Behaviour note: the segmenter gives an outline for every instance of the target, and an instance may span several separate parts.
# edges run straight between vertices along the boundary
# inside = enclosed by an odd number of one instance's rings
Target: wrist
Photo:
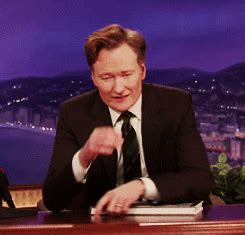
[[[143,197],[145,193],[145,185],[143,181],[139,178],[135,180],[137,181],[140,193],[140,197]]]
[[[147,177],[143,177],[139,179],[144,183],[145,187],[145,190],[143,198],[146,200],[153,201],[157,202],[160,201],[160,194],[155,184],[152,179],[151,179]]]
[[[81,164],[83,168],[87,168],[91,162],[91,160],[87,157],[86,150],[85,152],[84,148],[81,148],[79,155],[79,159],[80,163]]]

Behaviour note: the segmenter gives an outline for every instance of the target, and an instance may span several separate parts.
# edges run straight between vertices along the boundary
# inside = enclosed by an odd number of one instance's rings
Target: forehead
[[[135,66],[138,65],[137,59],[137,55],[133,50],[131,47],[126,44],[122,44],[122,45],[114,49],[109,49],[111,50],[106,49],[102,49],[99,54],[97,59],[93,66],[93,71],[100,70],[100,72],[102,72],[108,70],[112,70],[120,68],[123,70],[131,69]]]

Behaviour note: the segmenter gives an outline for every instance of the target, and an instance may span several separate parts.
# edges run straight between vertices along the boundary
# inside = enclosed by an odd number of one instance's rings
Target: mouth
[[[115,96],[112,98],[118,101],[121,102],[125,100],[130,96],[128,95],[121,95],[119,96]]]

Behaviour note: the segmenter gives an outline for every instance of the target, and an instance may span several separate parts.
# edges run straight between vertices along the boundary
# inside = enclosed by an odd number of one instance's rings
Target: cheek
[[[98,88],[101,94],[105,96],[109,96],[111,94],[112,90],[110,87],[105,86],[102,86],[98,87]]]
[[[136,91],[140,91],[142,86],[142,81],[143,80],[139,79],[132,84],[132,89],[134,89]]]

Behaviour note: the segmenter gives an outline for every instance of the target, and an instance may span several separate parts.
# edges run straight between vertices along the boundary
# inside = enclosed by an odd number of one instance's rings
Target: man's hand
[[[96,212],[95,217],[99,217],[101,213],[105,211],[106,212],[112,215],[120,215],[126,213],[129,207],[141,197],[144,195],[145,188],[144,183],[140,180],[134,180],[120,186],[119,187],[107,192],[98,202],[96,206]]]
[[[121,134],[115,132],[115,130],[111,127],[97,127],[99,128],[95,128],[86,143],[80,151],[79,158],[82,166],[85,168],[89,165],[91,161],[95,160],[98,155],[111,155],[114,149],[121,146],[123,142],[123,138],[122,138]]]

